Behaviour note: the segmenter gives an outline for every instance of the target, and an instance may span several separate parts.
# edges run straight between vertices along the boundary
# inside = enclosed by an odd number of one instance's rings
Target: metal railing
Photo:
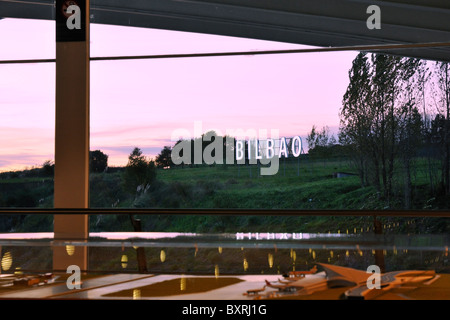
[[[170,215],[246,215],[265,216],[269,215],[274,216],[358,216],[375,217],[379,216],[400,217],[439,217],[450,218],[450,210],[337,210],[313,210],[291,209],[243,209],[239,208],[233,209],[228,209],[213,208],[209,209],[199,208],[174,209],[156,208],[83,208],[76,209],[72,208],[0,208],[0,215],[22,214],[51,214],[55,215],[74,214],[101,215],[135,214],[146,215],[159,215],[163,214]]]

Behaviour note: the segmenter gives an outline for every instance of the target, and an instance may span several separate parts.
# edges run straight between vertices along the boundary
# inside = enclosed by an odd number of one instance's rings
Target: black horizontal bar
[[[91,57],[90,61],[115,60],[148,59],[186,58],[210,57],[231,56],[263,55],[282,54],[305,53],[335,52],[350,51],[371,51],[388,50],[403,49],[426,48],[450,47],[450,42],[432,42],[430,43],[400,44],[386,44],[370,45],[352,46],[330,47],[313,48],[295,49],[275,50],[253,51],[233,52],[203,53],[181,54],[148,55],[134,56],[122,56],[100,57]]]
[[[90,61],[130,60],[147,59],[163,59],[186,58],[216,57],[233,56],[265,55],[280,54],[307,53],[333,52],[348,51],[372,51],[387,50],[404,49],[427,48],[450,47],[450,42],[432,42],[428,43],[402,44],[387,44],[371,45],[351,46],[333,47],[313,48],[297,49],[275,50],[253,51],[232,52],[198,53],[176,54],[147,55],[125,56],[90,57]],[[56,59],[26,59],[22,60],[0,60],[0,64],[15,64],[38,63],[52,63],[56,62]]]
[[[64,215],[68,214],[101,215],[117,215],[121,214],[146,215],[242,215],[249,215],[262,216],[266,215],[279,216],[373,216],[412,217],[443,217],[450,218],[450,211],[446,210],[435,210],[431,211],[423,210],[311,210],[289,209],[171,209],[149,208],[145,209],[137,208],[124,209],[124,208],[111,209],[103,208],[76,209],[72,208],[4,208],[0,210],[0,215],[40,214]]]

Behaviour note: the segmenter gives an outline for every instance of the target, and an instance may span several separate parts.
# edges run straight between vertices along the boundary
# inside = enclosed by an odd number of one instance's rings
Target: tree
[[[340,119],[339,142],[349,147],[349,155],[353,160],[357,168],[362,186],[369,184],[368,173],[368,160],[370,156],[374,151],[373,131],[371,130],[374,114],[370,98],[372,95],[372,89],[370,83],[370,67],[366,53],[360,52],[355,59],[349,72],[349,84],[343,98],[343,105],[340,111]],[[377,171],[374,172],[377,177]]]
[[[156,165],[159,167],[165,168],[166,167],[171,167],[174,165],[171,157],[172,149],[170,146],[164,146],[160,153],[156,156],[155,161]]]
[[[402,163],[404,171],[404,209],[410,209],[412,204],[412,189],[411,172],[412,162],[417,153],[418,146],[420,142],[422,126],[422,118],[418,110],[413,101],[410,101],[403,105],[399,120],[399,147],[400,159]]]
[[[413,160],[417,155],[419,147],[421,143],[424,123],[418,110],[418,106],[423,98],[423,83],[426,71],[425,65],[420,59],[405,58],[401,66],[401,90],[399,96],[399,105],[397,110],[398,126],[398,145],[400,158],[404,171],[404,209],[410,209],[412,205],[412,188],[411,171]]]
[[[322,130],[317,130],[315,125],[312,126],[311,132],[307,135],[306,139],[308,144],[308,152],[311,157],[327,158],[331,156],[331,147],[337,142],[333,135],[330,136],[330,134],[328,126],[323,127]]]
[[[353,62],[349,75],[350,82],[344,95],[343,104],[340,114],[340,130],[339,137],[341,144],[350,146],[360,175],[362,185],[374,185],[380,193],[384,195],[388,207],[394,194],[393,186],[395,164],[398,159],[402,160],[405,171],[405,206],[409,208],[410,198],[406,195],[411,193],[410,164],[417,151],[417,143],[412,141],[420,136],[422,123],[417,107],[422,88],[424,76],[422,60],[381,54],[372,54],[369,59],[365,53],[359,53]]]
[[[450,63],[446,62],[436,62],[435,75],[437,80],[439,92],[438,95],[439,104],[438,111],[443,117],[443,122],[441,134],[442,142],[442,175],[441,180],[444,190],[444,194],[449,195],[450,193]]]
[[[314,124],[311,131],[307,136],[306,139],[308,145],[308,149],[311,150],[315,148],[317,138],[316,127]]]
[[[147,160],[143,154],[141,149],[135,147],[128,157],[128,162],[124,174],[124,184],[126,189],[131,193],[137,196],[143,192],[145,193],[149,187],[156,179],[156,166],[153,160]],[[143,273],[147,272],[145,253],[144,248],[138,246],[137,251],[137,256],[139,272]],[[133,214],[129,214],[130,220],[135,232],[142,232],[141,220],[135,218]]]
[[[126,190],[133,194],[136,194],[145,189],[156,179],[156,167],[154,161],[145,159],[147,158],[142,154],[142,150],[136,147],[130,154],[128,158],[128,162],[124,174],[124,183]]]
[[[90,171],[93,172],[103,172],[107,169],[108,163],[108,155],[99,150],[94,150],[96,151],[91,151],[89,152],[90,164]]]
[[[44,162],[42,166],[42,169],[44,176],[53,176],[54,174],[54,162],[50,160],[48,160]]]

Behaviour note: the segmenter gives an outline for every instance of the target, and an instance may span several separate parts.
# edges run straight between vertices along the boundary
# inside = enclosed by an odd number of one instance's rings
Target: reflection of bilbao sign
[[[56,41],[60,42],[65,41],[86,41],[86,32],[85,28],[86,22],[86,0],[56,0]]]

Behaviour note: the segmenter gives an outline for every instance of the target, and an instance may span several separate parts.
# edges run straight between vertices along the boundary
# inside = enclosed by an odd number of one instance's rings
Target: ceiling
[[[141,27],[193,32],[268,40],[323,47],[361,46],[372,45],[434,43],[450,43],[450,0],[412,0],[378,1],[356,0],[175,0],[91,0],[91,23]],[[4,17],[54,20],[54,0],[0,0],[0,16]],[[450,46],[387,50],[380,51],[433,60],[450,61]],[[381,11],[381,29],[368,29],[366,23],[371,14],[366,12],[369,5],[378,5]]]

